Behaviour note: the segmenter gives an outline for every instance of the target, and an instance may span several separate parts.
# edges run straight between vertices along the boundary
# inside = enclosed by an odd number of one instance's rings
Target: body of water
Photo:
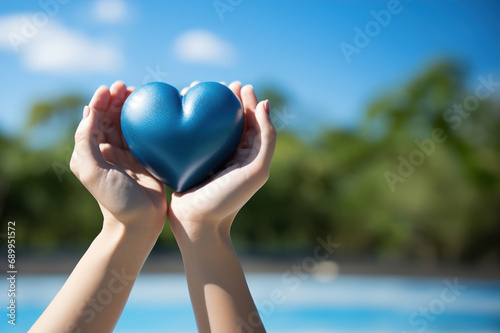
[[[284,274],[247,274],[248,283],[268,332],[307,333],[339,332],[344,333],[373,332],[396,333],[425,332],[484,333],[500,332],[500,281],[471,280],[456,278],[418,278],[340,275],[334,279],[316,279],[313,275],[295,274],[290,271]],[[196,326],[184,274],[143,274],[138,279],[115,332],[196,332]],[[2,315],[0,325],[1,332],[26,332],[51,301],[65,281],[66,276],[58,275],[19,275],[17,283],[18,292],[16,326],[9,325],[6,314],[7,298],[7,284],[2,280]],[[249,327],[243,327],[242,332],[252,332]]]

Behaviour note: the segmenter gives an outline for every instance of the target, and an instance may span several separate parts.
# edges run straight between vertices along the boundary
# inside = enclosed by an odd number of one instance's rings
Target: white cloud
[[[203,30],[191,30],[178,37],[174,43],[174,50],[177,57],[182,61],[196,63],[202,63],[223,66],[230,66],[234,64],[236,60],[236,52],[233,46],[210,32]]]
[[[10,33],[15,33],[21,35],[26,35],[26,32],[30,32],[30,28],[26,22],[30,23],[29,19],[34,15],[27,12],[26,14],[19,14],[7,16],[0,17],[0,48],[7,50],[12,49],[11,43],[9,39]],[[27,30],[23,30],[24,27]]]
[[[94,40],[83,34],[69,29],[51,19],[45,25],[37,24],[32,13],[0,17],[0,49],[18,53],[22,62],[26,68],[36,71],[43,71],[64,73],[85,72],[112,72],[120,68],[123,63],[123,56],[117,49],[105,42]]]
[[[127,17],[128,11],[126,3],[122,0],[97,0],[94,4],[94,14],[96,18],[100,21],[107,23],[118,23],[124,21]]]

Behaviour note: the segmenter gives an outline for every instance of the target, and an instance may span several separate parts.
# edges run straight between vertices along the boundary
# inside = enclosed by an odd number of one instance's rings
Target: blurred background
[[[268,330],[278,332],[500,332],[500,29],[498,1],[264,1],[228,0],[202,1],[62,0],[18,1],[1,0],[0,5],[0,208],[2,253],[6,253],[7,221],[16,221],[16,239],[19,274],[19,325],[15,328],[2,321],[1,329],[26,331],[43,310],[100,229],[102,217],[94,199],[72,174],[68,165],[73,147],[73,135],[84,107],[98,87],[119,80],[134,86],[161,80],[180,89],[193,81],[238,81],[255,86],[259,99],[269,98],[278,139],[270,180],[238,214],[231,233],[248,275],[250,287]],[[170,230],[166,227],[145,266],[116,332],[196,331],[178,250]],[[285,303],[268,302],[273,288],[286,291]],[[457,298],[449,302],[440,298],[445,288]]]

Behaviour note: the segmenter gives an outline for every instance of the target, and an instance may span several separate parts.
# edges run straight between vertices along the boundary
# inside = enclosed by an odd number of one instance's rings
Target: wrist
[[[152,248],[156,242],[161,232],[161,227],[157,230],[153,229],[148,226],[141,227],[141,223],[138,223],[131,225],[123,223],[115,219],[105,218],[103,222],[103,227],[100,234],[104,238],[121,243],[129,243],[135,247]]]
[[[202,219],[194,221],[186,221],[178,219],[174,214],[169,214],[169,223],[175,238],[181,251],[184,252],[189,249],[197,250],[198,249],[202,250],[211,249],[215,247],[232,247],[230,235],[230,227],[232,219],[217,221],[204,220]]]

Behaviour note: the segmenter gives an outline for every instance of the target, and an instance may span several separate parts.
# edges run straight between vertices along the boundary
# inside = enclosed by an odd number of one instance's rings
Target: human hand
[[[71,170],[98,202],[104,218],[104,224],[115,224],[122,225],[128,228],[137,229],[146,234],[150,230],[157,238],[163,227],[167,210],[167,206],[164,185],[143,168],[130,152],[121,132],[120,119],[123,103],[135,88],[127,88],[123,82],[117,81],[109,89],[104,86],[98,88],[88,106],[84,108],[82,120],[79,125],[75,134],[75,145],[70,164]]]
[[[207,229],[228,232],[234,218],[240,209],[267,180],[269,176],[270,166],[276,142],[276,131],[271,121],[269,113],[270,108],[268,100],[258,102],[252,86],[248,85],[242,88],[241,82],[233,82],[228,86],[239,99],[244,110],[245,120],[245,128],[242,139],[232,159],[228,164],[226,168],[204,183],[186,192],[173,194],[168,214],[170,225],[177,239],[187,236],[190,240],[195,239]],[[182,96],[190,89],[185,87],[181,92]],[[198,82],[193,82],[190,87],[194,86]]]

